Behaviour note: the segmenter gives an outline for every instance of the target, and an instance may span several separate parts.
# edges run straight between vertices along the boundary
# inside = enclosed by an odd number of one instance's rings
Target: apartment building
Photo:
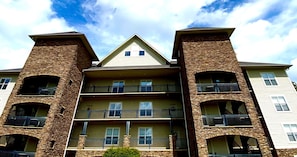
[[[259,107],[261,113],[262,119],[264,119],[272,142],[274,146],[275,152],[279,156],[297,156],[297,119],[296,115],[297,107],[296,102],[297,98],[297,94],[295,89],[293,86],[291,81],[285,71],[292,65],[283,64],[261,63],[250,63],[242,62],[241,65],[246,74],[246,77],[253,92],[253,94]]]
[[[12,91],[15,84],[17,78],[21,69],[12,69],[8,70],[0,70],[0,115],[1,115],[8,99],[10,94]]]
[[[281,64],[238,62],[229,38],[234,30],[233,28],[194,28],[176,31],[172,57],[174,61],[169,61],[145,41],[138,36],[134,35],[105,57],[99,60],[85,36],[77,32],[70,32],[36,35],[29,36],[36,42],[23,68],[10,70],[0,70],[0,76],[1,80],[0,87],[4,87],[0,94],[1,98],[6,96],[7,101],[0,122],[0,155],[13,156],[77,156],[102,156],[107,149],[118,147],[127,147],[139,149],[141,156],[187,157],[206,156],[212,157],[227,156],[250,157],[269,156],[292,156],[297,155],[296,136],[295,127],[297,123],[293,115],[297,112],[296,93],[285,71],[291,65]],[[92,65],[92,61],[98,61],[96,65]]]

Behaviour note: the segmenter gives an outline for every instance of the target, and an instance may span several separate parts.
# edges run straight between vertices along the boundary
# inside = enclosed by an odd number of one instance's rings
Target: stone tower
[[[229,38],[234,29],[232,28],[207,28],[195,29],[180,30],[176,32],[174,47],[173,52],[173,56],[181,67],[181,72],[184,101],[186,112],[186,118],[188,133],[190,156],[199,156],[227,154],[262,154],[262,156],[272,156],[269,147],[268,143],[258,116],[257,111],[238,62]]]
[[[0,121],[0,134],[2,141],[1,143],[9,153],[18,153],[39,156],[63,156],[64,151],[72,120],[82,79],[82,69],[90,67],[93,60],[98,60],[84,34],[76,32],[61,33],[34,35],[29,36],[36,42],[16,82],[16,84],[8,100]]]

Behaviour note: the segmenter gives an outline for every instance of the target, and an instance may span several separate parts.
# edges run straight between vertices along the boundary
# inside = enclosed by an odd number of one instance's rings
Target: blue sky
[[[34,43],[27,35],[71,31],[78,31],[85,34],[99,58],[103,58],[109,53],[133,35],[137,34],[149,43],[153,47],[170,60],[171,56],[175,31],[181,29],[192,27],[232,27],[236,28],[231,38],[231,41],[238,59],[242,61],[269,62],[289,64],[294,65],[287,71],[292,80],[297,81],[297,42],[296,38],[297,34],[297,1],[290,0],[286,1],[282,0],[185,0],[136,0],[65,0],[2,0],[0,3],[0,69],[15,68],[22,67],[32,48]]]

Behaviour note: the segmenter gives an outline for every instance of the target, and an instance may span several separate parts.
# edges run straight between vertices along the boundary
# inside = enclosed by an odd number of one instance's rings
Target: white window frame
[[[153,117],[153,106],[152,102],[140,102],[139,107],[139,117]],[[150,108],[148,108],[147,109],[147,105],[149,105]],[[144,115],[141,114],[144,113]],[[149,114],[150,112],[150,116]]]
[[[0,90],[6,90],[11,80],[11,78],[0,78]],[[2,81],[3,79],[3,83]]]
[[[265,86],[278,86],[278,82],[276,78],[276,75],[272,72],[261,72],[260,74],[262,78],[265,85]],[[269,75],[273,75],[273,77],[269,77],[269,76],[267,78],[263,75]],[[267,81],[271,84],[266,84],[266,82]],[[273,82],[274,80],[276,84],[274,85]]]
[[[272,95],[271,98],[271,100],[274,106],[276,111],[279,112],[290,112],[290,108],[286,100],[285,96],[281,95]],[[289,110],[284,110],[287,108]],[[279,107],[281,110],[278,110]],[[283,100],[284,102],[281,101]]]
[[[108,117],[112,117],[117,118],[121,117],[122,111],[122,103],[120,102],[110,102],[108,110]],[[110,108],[112,107],[113,104],[114,106],[114,108]],[[119,109],[118,107],[119,105]],[[112,113],[114,114],[111,114]],[[117,114],[118,113],[120,114]]]
[[[152,80],[141,80],[140,83],[140,87],[139,91],[142,92],[152,92],[153,90],[153,85],[151,84],[153,84]],[[145,90],[142,90],[142,88],[145,88]]]
[[[107,145],[119,145],[120,132],[120,128],[118,127],[113,127],[115,128],[111,127],[107,127],[109,128],[106,128],[105,135],[105,139],[104,144]],[[115,136],[114,132],[115,134],[115,130],[118,130],[118,134],[119,135]],[[111,128],[111,135],[108,135],[108,130],[110,130]],[[117,139],[116,142],[117,140],[116,144],[113,143],[115,138]],[[112,139],[110,141],[110,143],[107,143],[109,140],[106,139],[108,138]]]
[[[287,123],[282,125],[285,133],[286,133],[287,139],[288,137],[289,142],[296,143],[297,143],[297,123]],[[289,136],[289,133],[291,137],[292,136],[294,140],[291,140]],[[296,128],[294,129],[293,130],[293,126],[294,124]],[[288,128],[284,125],[288,125],[289,126]]]
[[[114,93],[123,93],[124,91],[125,81],[121,80],[114,80],[112,84],[112,87],[111,92]]]
[[[151,127],[139,127],[138,130],[138,145],[152,145],[153,143],[153,128]],[[142,135],[140,134],[142,129],[144,129],[144,135]],[[143,138],[144,139],[142,144],[141,142],[140,144],[141,140],[139,139]],[[150,134],[147,134],[148,129],[150,129]],[[150,138],[150,144],[148,141],[149,139],[147,138]]]

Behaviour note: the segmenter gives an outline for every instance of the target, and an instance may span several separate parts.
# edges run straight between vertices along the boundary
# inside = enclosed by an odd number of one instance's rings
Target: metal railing
[[[28,89],[26,90],[27,89],[22,89],[22,91],[17,94],[22,95],[55,95],[56,89],[58,87],[48,87],[50,88],[43,87],[39,87],[39,88],[33,91],[32,91]]]
[[[35,156],[35,152],[31,152],[19,151],[12,151],[4,150],[0,150],[0,156],[3,157],[33,157]]]
[[[228,126],[245,125],[251,125],[251,122],[249,117],[248,114],[226,114],[222,115],[204,115],[202,116],[203,120],[203,124],[206,125],[212,126],[219,125]]]
[[[167,138],[155,138],[145,139],[135,138],[131,138],[130,141],[130,147],[138,147],[145,148],[149,149],[153,147],[166,148],[168,149],[169,147],[169,139]]]
[[[113,139],[113,141],[109,141],[105,138],[86,138],[85,143],[85,147],[95,147],[104,149],[106,147],[117,147],[122,146],[123,140],[121,138]]]
[[[22,126],[39,127],[43,127],[45,123],[46,119],[46,117],[40,117],[24,116],[9,116],[6,121],[5,124],[5,125]]]
[[[229,92],[240,91],[240,89],[238,83],[197,83],[197,91],[200,92],[218,92],[216,93],[225,92]]]
[[[149,89],[147,86],[133,85],[117,86],[87,86],[82,89],[82,93],[120,93],[139,92],[180,92],[180,90],[179,86],[171,84],[165,84],[163,85],[152,85]]]
[[[139,112],[142,110],[77,110],[77,112],[75,118],[78,119],[97,119],[122,118],[183,118],[183,110],[181,109],[164,109],[160,110],[150,110],[152,111],[145,110],[145,112]]]
[[[209,154],[208,157],[260,157],[263,155],[259,154]]]

